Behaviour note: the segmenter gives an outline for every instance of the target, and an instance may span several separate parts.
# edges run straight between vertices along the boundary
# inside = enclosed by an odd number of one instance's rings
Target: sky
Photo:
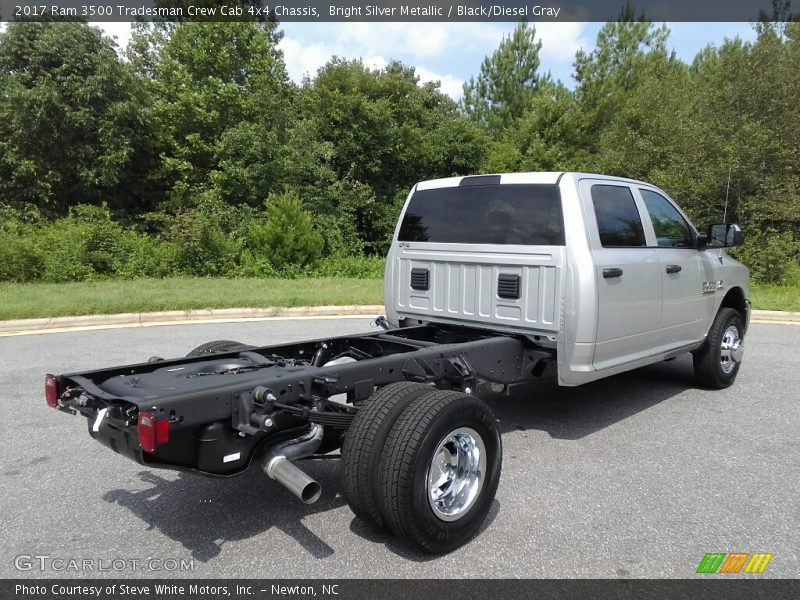
[[[305,74],[311,76],[334,55],[347,59],[361,58],[367,65],[380,68],[394,58],[413,66],[422,81],[440,81],[442,91],[455,99],[460,98],[464,81],[479,73],[482,59],[493,52],[514,27],[514,23],[379,23],[357,22],[329,23],[304,23],[290,22],[280,24],[284,34],[280,47],[284,54],[288,72],[293,81],[300,82]],[[572,76],[575,53],[579,49],[591,50],[602,23],[578,22],[536,23],[537,34],[542,43],[540,68],[572,89],[575,83]],[[699,50],[709,44],[720,45],[724,39],[737,36],[751,41],[756,37],[750,23],[671,23],[670,45],[682,60],[691,61]],[[124,48],[130,36],[130,23],[92,23],[118,39],[118,44]]]
[[[349,23],[283,23],[285,35],[281,43],[290,77],[299,82],[304,73],[314,74],[333,54],[347,58],[361,57],[364,63],[380,67],[393,58],[414,66],[422,81],[440,80],[441,90],[457,100],[461,95],[463,82],[478,73],[484,57],[491,54],[514,28],[514,23]],[[548,72],[570,88],[576,83],[572,77],[575,54],[579,49],[592,50],[601,22],[536,23],[537,37],[542,40],[540,72]],[[755,38],[751,25],[747,23],[671,23],[670,43],[680,58],[691,61],[698,51],[710,43],[718,45],[727,37],[739,36],[747,40]]]

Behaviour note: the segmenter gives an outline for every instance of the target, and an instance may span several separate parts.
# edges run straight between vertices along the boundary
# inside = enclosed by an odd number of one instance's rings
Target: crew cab
[[[46,377],[46,400],[51,407],[88,418],[89,435],[113,450],[151,468],[185,469],[216,477],[233,477],[254,463],[306,503],[319,499],[321,488],[295,461],[341,450],[343,491],[354,514],[375,527],[387,528],[415,548],[432,553],[450,552],[473,537],[488,513],[501,476],[502,446],[497,420],[481,396],[486,389],[506,389],[541,377],[554,376],[560,386],[574,386],[692,352],[698,385],[719,390],[733,384],[741,365],[750,311],[747,269],[724,251],[742,243],[742,231],[733,223],[714,224],[701,234],[671,198],[656,186],[635,180],[583,173],[519,173],[460,177],[420,182],[412,189],[401,212],[387,258],[384,282],[386,316],[375,318],[376,332],[278,345],[251,346],[228,340],[204,343],[183,357]]]

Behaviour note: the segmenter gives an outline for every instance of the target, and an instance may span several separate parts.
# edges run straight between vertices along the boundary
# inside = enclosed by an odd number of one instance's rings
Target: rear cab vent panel
[[[411,288],[418,291],[425,291],[429,290],[430,282],[430,276],[429,278],[430,271],[426,268],[411,268],[410,282]]]
[[[467,325],[474,324],[503,331],[550,336],[559,333],[561,303],[566,249],[558,174],[534,174],[535,182],[527,175],[456,178],[420,184],[409,198],[388,257],[386,287],[387,314],[397,318]]]
[[[520,299],[520,275],[501,273],[498,277],[497,292],[498,297],[505,299]]]

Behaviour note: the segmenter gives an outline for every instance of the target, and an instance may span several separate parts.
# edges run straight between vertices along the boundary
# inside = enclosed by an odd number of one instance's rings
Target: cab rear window
[[[493,184],[440,188],[414,192],[400,226],[398,241],[420,242],[482,244],[554,245],[565,245],[559,190],[557,185],[527,185]]]

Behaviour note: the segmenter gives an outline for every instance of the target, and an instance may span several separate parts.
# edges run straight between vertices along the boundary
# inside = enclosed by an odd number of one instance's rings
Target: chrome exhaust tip
[[[278,456],[273,458],[266,464],[265,469],[268,476],[282,485],[303,502],[307,504],[311,504],[317,501],[321,495],[321,485],[283,456]]]
[[[280,443],[270,449],[263,460],[262,467],[264,471],[269,477],[282,485],[303,502],[309,504],[316,502],[321,497],[321,485],[290,461],[314,454],[321,444],[323,435],[323,427],[319,424],[311,424],[308,430],[302,435],[297,438]]]

